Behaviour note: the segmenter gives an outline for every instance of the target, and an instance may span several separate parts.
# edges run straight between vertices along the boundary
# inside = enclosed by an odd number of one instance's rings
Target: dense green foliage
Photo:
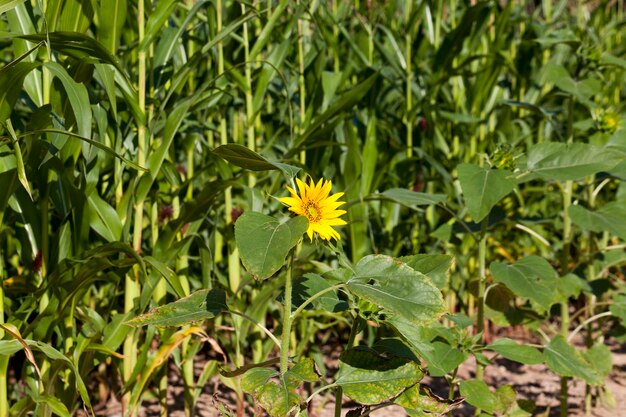
[[[569,2],[316,1],[298,0],[238,2],[222,0],[0,0],[0,324],[0,415],[70,415],[112,395],[123,399],[126,414],[133,414],[149,392],[155,392],[165,415],[166,363],[174,360],[184,380],[186,411],[190,416],[205,383],[213,377],[236,392],[238,416],[252,398],[271,415],[306,414],[307,395],[332,390],[372,409],[396,402],[412,416],[450,412],[461,400],[438,398],[419,382],[425,374],[445,378],[449,386],[486,415],[529,415],[533,405],[517,400],[512,386],[492,390],[483,382],[483,371],[497,355],[521,363],[543,363],[562,378],[562,415],[567,415],[567,378],[580,378],[588,384],[587,408],[595,395],[605,395],[603,383],[611,369],[607,335],[623,341],[626,300],[623,270],[626,233],[626,131],[623,101],[626,68],[622,1],[575,6]],[[339,228],[340,242],[300,239],[307,226],[276,199],[287,195],[285,186],[307,176],[332,179],[334,192],[344,192],[347,226]],[[492,336],[494,329],[522,325],[534,339],[521,342]],[[457,368],[473,356],[478,364],[475,380],[458,381]],[[212,352],[200,375],[194,373],[194,359],[202,348]],[[336,375],[322,356],[331,350],[342,351]]]

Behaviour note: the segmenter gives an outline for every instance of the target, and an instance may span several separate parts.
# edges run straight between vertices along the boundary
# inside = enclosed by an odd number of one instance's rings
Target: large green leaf
[[[626,208],[622,202],[612,202],[604,205],[599,209],[595,211],[589,210],[579,205],[574,205],[569,208],[569,212],[573,223],[577,224],[581,229],[598,232],[608,231],[626,241],[626,222],[622,221],[626,218]]]
[[[511,265],[498,262],[491,263],[490,268],[492,274],[495,282],[500,282],[506,285],[517,296],[526,298],[531,300],[537,304],[544,310],[548,310],[553,302],[557,301],[556,296],[557,296],[556,289],[558,277],[557,273],[547,261],[539,256],[532,255],[523,258]]]
[[[368,348],[353,348],[346,351],[341,355],[338,374],[335,382],[342,387],[345,395],[357,402],[366,405],[379,403],[390,399],[398,395],[405,389],[414,385],[424,376],[417,363],[404,358],[394,357],[385,357]]]
[[[150,325],[158,327],[177,327],[212,318],[221,312],[228,309],[225,302],[225,292],[220,289],[215,289],[211,290],[199,290],[188,296],[171,303],[155,308],[146,313],[126,322],[130,326],[141,326]]]
[[[579,80],[574,80],[563,65],[550,62],[543,67],[540,82],[546,82],[553,83],[560,89],[576,97],[578,101],[582,102],[588,105],[593,104],[588,100],[599,91],[602,85],[600,80],[594,78],[590,78]]]
[[[282,223],[272,217],[256,212],[246,212],[235,222],[235,239],[240,252],[241,260],[248,271],[257,279],[263,280],[269,278],[285,264],[285,260],[290,251],[301,239],[308,226],[308,221],[302,216],[293,217]]]
[[[461,350],[457,347],[451,345],[445,342],[436,340],[429,343],[433,350],[422,350],[422,358],[427,362],[429,374],[434,377],[439,376],[444,376],[455,369],[468,358],[468,353]]]
[[[577,180],[612,168],[622,161],[623,157],[617,152],[604,147],[583,143],[573,143],[571,144],[546,142],[533,145],[528,149],[526,160],[526,170],[548,180]]]
[[[570,344],[567,341],[562,335],[556,335],[545,348],[544,353],[547,366],[553,371],[561,376],[581,378],[592,385],[600,385],[604,383],[604,378],[595,369],[592,364],[588,362],[578,350]]]
[[[446,311],[441,293],[428,277],[400,261],[385,255],[370,255],[360,260],[354,269],[354,276],[347,281],[347,288],[354,294],[376,305],[382,309],[381,313],[390,317],[397,316],[409,322],[419,325],[425,324],[436,320]]]
[[[469,214],[475,222],[479,222],[484,219],[495,205],[515,188],[516,182],[511,172],[504,170],[496,169],[492,169],[471,164],[462,164],[457,167],[459,181],[463,192]]]
[[[316,371],[314,361],[310,358],[305,358],[295,364],[283,375],[279,375],[278,371],[270,368],[260,367],[255,367],[246,371],[241,380],[241,385],[244,391],[255,394],[256,397],[261,405],[268,413],[272,417],[283,417],[289,415],[289,410],[300,403],[302,399],[298,394],[296,390],[303,382],[314,382],[319,380],[319,375]]]
[[[398,259],[417,271],[429,277],[439,289],[443,289],[447,283],[449,271],[452,265],[453,258],[449,255],[427,254],[420,254],[416,255],[407,256],[396,258]]]
[[[486,348],[498,353],[507,359],[524,364],[538,364],[543,362],[543,356],[536,348],[529,346],[520,344],[509,338],[500,338],[487,346]]]
[[[465,398],[468,403],[480,409],[492,413],[498,404],[496,396],[491,392],[485,382],[478,380],[466,380],[459,383],[461,395]]]

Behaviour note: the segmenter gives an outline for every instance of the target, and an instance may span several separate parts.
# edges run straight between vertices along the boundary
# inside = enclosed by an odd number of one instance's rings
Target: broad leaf
[[[366,405],[379,403],[395,397],[405,389],[415,384],[422,378],[423,374],[416,363],[403,358],[393,357],[384,357],[369,348],[353,348],[344,352],[340,358],[339,371],[335,382],[342,387],[345,395],[357,402]]]
[[[496,169],[492,169],[471,164],[462,164],[457,167],[458,172],[458,176],[466,203],[469,214],[475,222],[479,222],[483,220],[497,203],[514,189],[516,185],[516,181],[511,172],[504,170]]]
[[[560,376],[573,377],[577,377],[582,379],[592,385],[600,385],[604,383],[604,378],[596,372],[594,368],[583,356],[579,351],[566,341],[562,335],[556,335],[545,348],[544,353],[546,363],[549,368]]]
[[[478,380],[468,380],[460,382],[460,393],[468,403],[482,410],[492,413],[498,404],[496,396],[491,392],[485,382]]]
[[[598,232],[608,231],[626,241],[626,222],[623,221],[626,216],[626,209],[622,202],[612,202],[604,205],[599,209],[595,211],[589,210],[579,205],[575,205],[570,207],[569,211],[572,221],[582,229]]]
[[[361,298],[366,300],[382,309],[381,313],[388,315],[389,317],[398,316],[407,321],[417,325],[425,324],[436,320],[446,311],[441,293],[427,276],[420,273],[400,261],[384,255],[370,255],[360,260],[354,269],[354,276],[346,282],[349,291]]]
[[[556,272],[546,260],[538,256],[533,255],[525,257],[511,265],[507,265],[499,262],[494,262],[490,265],[490,269],[496,282],[500,282],[504,284],[519,297],[530,299],[545,310],[549,309],[552,303],[556,301],[556,292],[555,288],[558,278]]]
[[[498,353],[505,358],[517,362],[524,364],[538,364],[543,362],[543,356],[537,349],[530,346],[520,344],[509,338],[500,338],[487,346],[486,348]]]
[[[298,307],[313,296],[323,291],[327,291],[309,304],[309,308],[313,308],[322,309],[331,312],[346,311],[349,307],[347,302],[339,299],[336,290],[328,290],[332,285],[329,281],[316,274],[308,273],[294,283],[293,288],[293,298],[292,302],[294,306]]]
[[[290,251],[301,239],[308,226],[306,218],[300,216],[291,218],[283,223],[272,217],[256,212],[246,212],[235,222],[235,237],[243,264],[248,271],[257,279],[261,280],[269,278],[285,264],[285,260]]]
[[[531,146],[528,151],[526,162],[526,170],[548,180],[577,180],[596,173],[609,170],[618,164],[623,158],[619,153],[604,147],[583,143],[575,143],[571,144],[547,142]]]
[[[247,370],[243,376],[241,382],[242,389],[247,392],[255,394],[256,397],[261,405],[268,413],[272,417],[280,417],[287,416],[290,409],[299,404],[302,400],[296,390],[303,382],[314,382],[319,380],[319,375],[315,369],[315,363],[311,358],[306,358],[297,363],[282,376],[275,370],[271,368],[257,367]]]
[[[443,289],[448,281],[448,274],[452,264],[453,259],[450,255],[427,254],[420,254],[416,255],[407,256],[396,258],[417,271],[429,277],[439,289]]]

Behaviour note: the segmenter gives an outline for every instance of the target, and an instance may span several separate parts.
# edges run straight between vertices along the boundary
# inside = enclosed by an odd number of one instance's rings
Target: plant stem
[[[8,417],[9,406],[8,401],[8,387],[7,382],[8,356],[0,356],[0,417]],[[3,287],[4,275],[4,258],[0,256],[0,324],[4,324],[4,291]],[[0,239],[1,237],[3,223],[4,211],[0,211]],[[4,331],[0,329],[0,338],[4,337]]]
[[[571,243],[571,219],[569,215],[569,210],[572,201],[573,181],[570,180],[565,182],[563,190],[563,247],[561,255],[561,273],[564,277],[569,271],[569,254]],[[561,417],[567,417],[568,411],[568,377],[561,377],[560,414]],[[568,300],[564,299],[561,303],[561,335],[567,339],[570,321],[569,317]]]
[[[412,50],[412,38],[410,29],[407,25],[410,21],[411,8],[412,0],[405,0],[405,16],[407,27],[405,29],[406,32],[405,37],[405,52],[406,70],[405,74],[406,80],[406,111],[405,120],[407,139],[406,137],[407,145],[406,152],[407,158],[411,158],[413,155],[413,126],[410,114],[412,110]]]
[[[346,350],[350,349],[354,344],[357,335],[359,331],[359,327],[361,326],[362,318],[358,315],[353,321],[348,341],[346,345]],[[335,410],[334,417],[341,417],[342,405],[343,391],[342,387],[338,386],[335,391],[336,394],[335,399]]]
[[[254,113],[253,102],[252,83],[250,55],[248,27],[248,23],[246,21],[243,25],[243,44],[244,48],[245,74],[245,92],[246,114],[246,124],[247,146],[250,150],[255,151],[256,147],[255,131],[254,126]],[[256,174],[250,173],[248,177],[248,186],[253,188],[256,183]],[[246,6],[243,2],[241,5],[242,11],[242,15],[246,13]]]
[[[487,217],[481,221],[481,234],[479,242],[478,254],[479,270],[478,292],[477,303],[477,332],[482,335],[480,339],[481,345],[484,341],[484,309],[485,297],[486,275],[486,243],[487,237],[488,217]],[[478,363],[477,362],[476,379],[482,381],[484,376],[484,366]]]
[[[304,74],[304,58],[303,23],[302,19],[298,18],[297,23],[298,51],[298,56],[299,74],[298,78],[300,114],[298,128],[298,134],[302,135],[305,129],[306,105],[306,92]],[[299,156],[300,162],[304,165],[306,162],[306,150],[302,149]],[[295,4],[300,5],[300,0]]]
[[[123,369],[124,381],[127,382],[131,376],[136,363],[138,352],[136,337],[137,333],[131,330],[124,340],[123,350],[124,352]],[[141,272],[138,265],[125,277],[125,314],[133,311],[135,307],[135,299],[140,296],[139,276]],[[142,117],[146,116],[146,50],[138,49],[138,104]],[[141,254],[144,200],[135,202],[134,213],[133,240],[133,248],[137,254]],[[138,165],[145,166],[146,154],[146,131],[145,120],[139,120],[137,126],[137,138],[138,142],[137,161]],[[144,10],[144,0],[138,0],[137,6],[138,10],[138,43],[140,46],[144,38],[145,21]],[[130,392],[123,397],[123,409],[132,416],[136,415],[136,411],[129,410]],[[142,175],[141,171],[138,175]]]
[[[294,260],[294,250],[292,249],[289,256],[290,259],[285,279],[284,293],[285,291],[284,300],[283,330],[282,333],[280,353],[280,372],[283,374],[288,371],[289,359],[289,352],[290,338],[292,319],[291,315],[292,301],[292,284]]]

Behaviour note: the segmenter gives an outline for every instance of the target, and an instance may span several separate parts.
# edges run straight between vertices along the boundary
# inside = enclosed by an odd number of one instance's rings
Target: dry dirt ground
[[[542,365],[523,365],[503,360],[499,360],[485,370],[485,380],[493,388],[506,384],[512,385],[515,389],[519,399],[526,399],[534,401],[537,407],[533,415],[543,417],[557,417],[559,409],[558,395],[560,388],[560,378]],[[590,415],[594,417],[626,417],[626,344],[611,343],[609,346],[613,353],[613,369],[606,383],[606,387],[611,393],[614,400],[612,404],[600,401],[595,405]],[[232,393],[216,381],[211,381],[205,386],[194,414],[200,417],[219,417],[215,403],[215,395],[232,408]],[[170,372],[171,385],[168,394],[168,409],[170,417],[183,417],[182,388],[179,383],[180,379],[177,371],[172,365]],[[571,380],[569,384],[569,417],[585,417],[584,406],[585,387],[583,382]],[[310,417],[333,417],[334,404],[329,394],[328,397],[319,396],[313,404],[309,413]],[[96,411],[98,416],[109,417],[121,417],[121,407],[119,402],[113,400],[105,404],[100,404]],[[391,406],[373,412],[369,415],[376,417],[403,417],[407,414],[399,407]],[[156,417],[160,415],[159,405],[154,402],[145,401],[140,411],[140,417]],[[447,397],[447,393],[441,380],[426,379],[422,382],[428,383],[436,394]],[[460,379],[472,378],[476,365],[468,361],[461,368],[458,375]],[[454,417],[462,417],[474,415],[473,407],[465,404],[454,412]],[[354,406],[349,403],[345,403],[343,417]],[[264,415],[251,409],[246,411],[247,416]]]

